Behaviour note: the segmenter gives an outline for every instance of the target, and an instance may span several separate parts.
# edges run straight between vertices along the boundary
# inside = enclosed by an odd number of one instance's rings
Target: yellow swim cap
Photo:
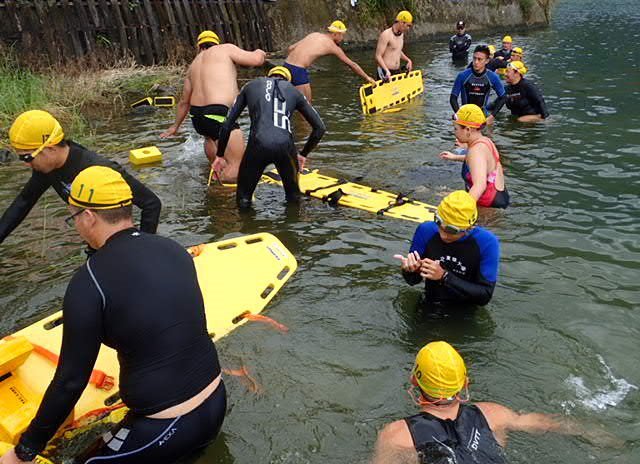
[[[289,81],[290,83],[292,79],[292,77],[291,73],[289,69],[283,66],[277,66],[271,69],[270,69],[267,75],[270,77],[274,75],[278,75],[283,77]]]
[[[512,41],[513,41],[511,36],[507,35],[503,37],[502,42],[505,42],[512,43]]]
[[[452,398],[464,388],[467,380],[467,374],[464,361],[457,351],[449,344],[443,341],[436,341],[428,344],[419,351],[414,365],[413,374],[420,389],[428,396],[435,399],[443,399]]]
[[[220,40],[218,36],[215,32],[208,30],[204,30],[206,31],[201,32],[198,37],[197,40],[197,45],[199,46],[205,43],[213,43],[217,45],[220,44]]]
[[[476,201],[469,193],[463,190],[459,190],[451,193],[444,198],[440,203],[437,209],[438,216],[447,224],[463,229],[467,229],[471,227],[476,223],[478,216]]]
[[[518,54],[523,55],[523,49],[520,47],[515,47],[512,49],[512,53],[514,53]]]
[[[474,104],[466,104],[461,106],[454,116],[455,123],[468,127],[475,128],[481,128],[486,122],[486,117],[482,109],[478,106]]]
[[[496,47],[493,45],[488,45],[489,51],[490,51],[490,55],[492,56],[494,55],[496,51]]]
[[[120,173],[108,167],[102,166],[92,166],[85,169],[78,174],[72,183],[69,198],[69,204],[77,207],[95,209],[113,209],[125,206],[131,205],[133,196],[131,189]]]
[[[45,111],[39,110],[32,110],[23,113],[18,116],[12,125],[9,131],[9,137],[11,145],[18,150],[35,150],[30,154],[34,157],[38,155],[44,148],[56,145],[64,139],[64,133],[58,121],[52,115]]]
[[[524,76],[528,71],[525,65],[520,61],[512,61],[507,64],[507,67],[516,70],[520,75]]]
[[[413,23],[413,17],[411,13],[409,11],[403,10],[398,13],[396,17],[396,21],[399,21],[411,24]]]
[[[347,31],[346,25],[341,21],[340,20],[336,20],[331,23],[331,25],[327,28],[329,32],[340,33],[346,33]]]

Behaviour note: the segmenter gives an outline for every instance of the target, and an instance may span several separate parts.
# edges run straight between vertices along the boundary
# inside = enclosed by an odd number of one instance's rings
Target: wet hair
[[[109,224],[115,224],[132,218],[132,205],[128,205],[122,207],[110,209],[92,209],[90,210]]]
[[[202,50],[208,49],[216,45],[214,42],[206,42],[200,45],[199,44],[199,49]]]
[[[490,58],[491,55],[489,47],[486,45],[479,45],[477,46],[476,46],[473,52],[474,53],[480,52],[485,54],[487,58]]]
[[[66,147],[70,145],[70,140],[65,138],[57,144],[54,146],[59,147]]]

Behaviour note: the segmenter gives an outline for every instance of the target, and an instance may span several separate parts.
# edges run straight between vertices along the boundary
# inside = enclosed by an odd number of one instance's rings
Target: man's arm
[[[231,44],[227,44],[227,46],[233,47],[230,56],[233,62],[237,65],[248,67],[253,67],[262,66],[264,63],[266,58],[266,54],[263,50],[259,49],[250,52],[242,49],[236,46]]]
[[[454,113],[458,111],[459,107],[458,98],[463,89],[463,81],[464,77],[463,77],[462,73],[459,73],[456,78],[450,95],[450,104],[454,112]]]
[[[35,417],[20,438],[18,445],[37,453],[41,452],[71,412],[87,385],[101,345],[103,301],[86,269],[82,268],[73,277],[64,297],[63,310],[64,321],[61,353],[59,363],[52,381],[48,387]]]
[[[361,77],[366,81],[370,83],[375,83],[375,80],[365,73],[361,67],[357,63],[350,59],[342,49],[335,44],[332,48],[333,54],[337,56],[341,61],[349,66],[355,73]]]
[[[426,222],[421,224],[417,227],[413,237],[409,252],[410,253],[417,253],[420,258],[424,258],[427,243],[428,243],[437,231],[437,226],[431,222]],[[423,279],[420,274],[420,267],[415,272],[409,272],[402,270],[403,277],[408,284],[413,286],[423,281]]]
[[[325,125],[320,116],[317,112],[302,94],[303,93],[298,92],[298,96],[296,108],[302,115],[307,122],[311,125],[312,131],[307,140],[299,156],[306,157],[315,148],[326,131]]]
[[[114,162],[114,166],[117,171],[121,173],[123,177],[132,190],[133,198],[133,204],[141,209],[140,230],[147,233],[155,234],[158,226],[162,204],[158,196],[144,184],[130,174],[123,168],[119,164]]]
[[[377,44],[375,55],[376,61],[379,67],[384,70],[385,73],[388,77],[390,74],[389,70],[383,59],[383,55],[388,45],[389,40],[388,40],[387,36],[384,32],[380,34]]]
[[[162,139],[176,134],[180,126],[188,114],[190,108],[190,104],[192,91],[192,86],[190,76],[191,69],[189,69],[185,78],[182,94],[180,100],[177,105],[175,121],[173,125],[168,128],[168,129],[159,135]]]
[[[12,203],[0,219],[0,245],[5,239],[23,221],[41,196],[50,186],[45,175],[34,170],[32,176]]]
[[[244,109],[247,104],[247,96],[246,98],[247,89],[251,82],[243,87],[240,93],[236,98],[233,105],[228,114],[221,128],[218,142],[216,155],[220,158],[224,157],[225,152],[233,126]]]
[[[380,432],[376,441],[374,453],[371,464],[419,464],[419,457],[413,445],[411,436],[405,421],[399,420],[386,425]]]
[[[529,98],[537,112],[541,117],[542,119],[546,119],[549,115],[544,98],[539,90],[536,86],[529,82],[528,88]]]
[[[401,50],[401,59],[405,60],[407,63],[407,67],[408,71],[412,71],[413,67],[412,60],[405,54]]]
[[[450,53],[452,53],[456,50],[455,35],[451,37],[449,41],[449,47]]]
[[[497,95],[497,99],[495,100],[493,109],[491,115],[495,117],[499,112],[503,106],[506,102],[507,98],[505,89],[503,84],[500,78],[494,72],[488,71],[491,84],[493,88]]]

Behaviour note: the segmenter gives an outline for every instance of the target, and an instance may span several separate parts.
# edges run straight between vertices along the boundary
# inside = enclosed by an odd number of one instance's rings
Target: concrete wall
[[[278,0],[264,4],[271,31],[275,50],[283,51],[291,44],[313,31],[323,31],[335,19],[340,19],[345,22],[348,28],[347,41],[351,44],[365,44],[377,40],[379,32],[392,23],[396,11],[382,13],[373,12],[367,7],[366,0],[359,0],[356,8],[351,7],[351,0]],[[499,28],[511,32],[514,26],[531,26],[545,24],[544,13],[535,0],[413,0],[414,27],[409,35],[407,40],[416,40],[422,37],[442,33],[452,33],[456,22],[463,18],[471,32],[483,29]]]

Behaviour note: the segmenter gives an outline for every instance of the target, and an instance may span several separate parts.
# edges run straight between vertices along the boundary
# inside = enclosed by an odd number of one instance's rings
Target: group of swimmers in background
[[[33,170],[31,178],[0,220],[0,242],[17,227],[47,188],[52,185],[73,214],[68,218],[92,249],[88,262],[75,274],[65,296],[62,359],[37,415],[14,449],[0,459],[0,464],[30,462],[45,446],[70,411],[84,387],[101,342],[115,348],[121,357],[121,395],[130,409],[127,419],[78,462],[171,462],[216,439],[226,410],[226,395],[214,344],[206,335],[204,310],[195,272],[186,252],[170,240],[155,237],[161,205],[157,196],[116,164],[65,138],[62,127],[48,112],[36,110],[21,114],[10,128],[10,141],[19,158]],[[338,47],[348,29],[342,21],[334,21],[325,33],[312,33],[290,47],[286,61],[238,90],[236,66],[262,67],[267,56],[263,50],[245,51],[232,44],[223,44],[213,31],[205,31],[198,36],[199,53],[188,68],[174,124],[160,135],[173,137],[188,114],[196,131],[205,137],[205,152],[219,178],[227,182],[236,182],[239,207],[249,207],[255,187],[267,165],[273,162],[280,173],[288,202],[299,200],[298,174],[327,129],[312,105],[308,67],[320,56],[334,54],[367,82],[376,82]],[[417,227],[408,255],[397,255],[403,277],[410,285],[425,282],[425,301],[434,308],[487,304],[493,295],[498,273],[500,246],[496,235],[477,225],[479,207],[507,208],[510,200],[497,147],[481,132],[505,103],[521,120],[539,120],[548,116],[543,99],[531,97],[521,50],[511,48],[511,37],[505,36],[502,49],[492,55],[487,45],[474,48],[472,65],[457,76],[451,96],[455,137],[460,151],[443,151],[440,158],[463,162],[462,173],[466,189],[450,193],[439,203],[434,219]],[[573,434],[584,432],[578,425],[543,414],[521,414],[496,403],[468,404],[468,377],[465,363],[453,347],[442,340],[428,344],[419,351],[411,375],[415,401],[421,413],[384,426],[377,439],[373,463],[504,462],[503,449],[508,431],[555,431]],[[414,66],[403,50],[404,34],[414,25],[411,13],[402,10],[390,27],[380,34],[375,53],[378,77],[383,80]],[[465,61],[472,41],[461,20],[449,45],[454,59]],[[297,110],[312,127],[305,145],[299,152],[293,140],[291,118]],[[252,124],[246,148],[236,119],[247,106]],[[506,63],[507,91],[489,65],[496,60]],[[132,225],[131,204],[142,208],[142,232]],[[498,97],[490,109],[488,94],[493,87]],[[136,292],[125,292],[129,279],[136,280]],[[154,395],[144,396],[144,387],[152,390]],[[144,340],[163,340],[159,345]],[[175,356],[187,352],[194,356]]]

